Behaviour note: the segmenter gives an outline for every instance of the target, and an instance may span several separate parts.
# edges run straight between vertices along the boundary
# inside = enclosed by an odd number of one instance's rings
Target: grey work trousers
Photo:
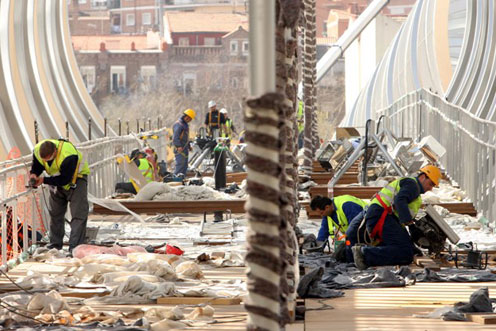
[[[61,249],[63,245],[63,238],[65,233],[64,224],[68,204],[70,203],[71,220],[70,224],[71,230],[69,238],[69,250],[71,251],[77,246],[84,243],[86,235],[86,228],[89,209],[87,190],[87,178],[78,178],[76,182],[76,187],[66,190],[61,187],[51,187],[50,192],[50,205],[49,209],[50,219],[50,242],[52,246]]]

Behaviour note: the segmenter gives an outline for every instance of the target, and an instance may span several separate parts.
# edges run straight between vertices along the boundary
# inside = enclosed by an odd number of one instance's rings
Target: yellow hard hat
[[[190,117],[193,121],[196,116],[196,112],[192,109],[186,109],[183,113],[189,117]]]
[[[437,187],[439,184],[440,179],[441,177],[441,172],[439,168],[433,165],[427,165],[420,169],[420,172],[426,174],[426,175]]]

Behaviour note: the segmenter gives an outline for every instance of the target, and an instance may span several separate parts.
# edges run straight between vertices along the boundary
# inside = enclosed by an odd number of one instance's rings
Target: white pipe
[[[317,63],[317,78],[316,82],[317,84],[332,67],[335,63],[344,53],[344,52],[361,33],[367,26],[380,12],[389,2],[389,0],[374,0],[364,11],[348,28],[338,40],[335,44],[331,45],[330,49],[327,51]],[[302,91],[302,85],[300,82],[299,91]]]
[[[249,48],[250,94],[254,97],[270,92],[275,92],[276,85],[275,82],[275,0],[251,0],[249,4]]]

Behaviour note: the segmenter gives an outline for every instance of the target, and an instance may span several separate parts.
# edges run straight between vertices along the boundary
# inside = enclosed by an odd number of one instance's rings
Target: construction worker
[[[207,131],[208,135],[213,138],[217,138],[222,136],[222,133],[226,131],[225,125],[226,121],[224,115],[217,110],[216,106],[216,102],[213,100],[209,100],[208,105],[209,111],[207,112],[204,124],[205,124]]]
[[[310,205],[311,209],[319,212],[322,218],[321,226],[317,238],[318,244],[322,244],[330,237],[334,240],[340,240],[341,236],[345,233],[350,223],[363,212],[366,203],[360,199],[350,195],[343,195],[335,197],[332,199],[318,195],[314,197],[311,201]],[[347,254],[347,260],[352,261],[351,249]]]
[[[173,142],[175,158],[175,168],[174,175],[178,176],[180,174],[186,176],[187,169],[188,165],[188,155],[190,147],[189,134],[189,124],[196,116],[196,112],[192,109],[186,109],[181,116],[176,122],[173,126]]]
[[[409,264],[413,261],[414,247],[405,226],[414,222],[416,215],[422,204],[421,194],[431,191],[434,186],[438,186],[441,176],[441,171],[436,166],[428,165],[420,169],[418,177],[405,177],[394,180],[375,195],[368,208],[365,219],[365,225],[370,237],[374,242],[372,246],[361,246],[355,245],[352,249],[354,260],[357,267],[363,270],[370,266],[395,265],[404,265]]]
[[[220,113],[224,115],[225,121],[225,130],[221,136],[229,139],[232,139],[232,134],[235,133],[236,135],[236,130],[233,123],[232,119],[230,119],[226,108],[222,108],[220,111]]]
[[[126,157],[128,163],[134,162],[145,179],[147,183],[155,180],[155,168],[152,162],[148,160],[146,152],[143,152],[138,149],[134,149],[130,154],[129,158]],[[131,178],[130,182],[124,182],[116,183],[115,190],[116,193],[129,193],[136,194],[140,189],[138,183]]]
[[[89,208],[87,192],[87,177],[90,172],[88,164],[83,158],[82,153],[78,151],[73,144],[66,140],[46,139],[38,143],[34,148],[32,166],[30,172],[30,182],[33,187],[39,187],[42,183],[50,186],[49,212],[50,216],[50,241],[49,248],[62,249],[64,236],[65,214],[69,203],[72,220],[70,221],[69,252],[85,241],[87,220]],[[40,176],[45,171],[50,177]]]

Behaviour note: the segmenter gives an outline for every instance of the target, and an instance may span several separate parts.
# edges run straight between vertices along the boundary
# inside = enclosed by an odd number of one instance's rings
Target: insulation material
[[[56,314],[52,314],[48,313],[41,314],[35,317],[38,320],[43,322],[47,324],[56,323],[54,324],[65,325],[70,325],[74,324],[75,320],[75,319],[70,312],[66,310],[63,310]]]
[[[181,322],[165,319],[163,320],[152,324],[150,330],[153,331],[162,331],[174,329],[184,329],[188,327],[188,325],[184,323]]]
[[[58,313],[63,310],[70,311],[69,307],[67,303],[63,297],[56,291],[52,290],[47,294],[38,293],[34,294],[27,307],[28,311],[41,311],[40,314],[54,314]]]
[[[184,278],[202,279],[204,277],[200,267],[195,262],[189,261],[185,261],[187,262],[183,262],[176,267],[176,271],[179,277]]]
[[[102,297],[96,297],[85,300],[85,304],[100,304],[104,303],[109,304],[133,304],[148,303],[160,297],[171,296],[177,295],[175,284],[170,282],[164,282],[157,284],[148,282],[137,276],[131,276],[124,282],[123,282],[111,292],[108,296]]]
[[[467,194],[459,188],[455,188],[445,182],[441,182],[438,188],[433,188],[432,191],[427,192],[422,195],[422,199],[424,203],[429,203],[433,204],[437,203],[454,202],[467,201]]]
[[[179,320],[184,319],[184,314],[181,308],[177,306],[176,305],[173,309],[161,307],[159,308],[153,308],[149,309],[145,312],[144,317],[148,319],[152,322],[154,322],[159,321],[164,319],[175,320]]]
[[[84,265],[80,267],[74,272],[74,276],[82,280],[88,280],[93,278],[97,274],[103,274],[111,272],[126,271],[125,267],[108,264],[102,264],[90,263]]]
[[[16,283],[23,288],[31,290],[43,290],[58,289],[64,287],[72,287],[78,284],[81,281],[76,277],[67,277],[63,275],[54,277],[29,270],[26,276],[17,281]]]
[[[11,294],[0,297],[2,301],[14,306],[17,306],[26,307],[29,303],[32,298],[32,294],[27,294],[24,293],[20,294]]]
[[[208,305],[204,307],[196,307],[191,313],[186,316],[186,319],[191,320],[208,320],[212,319],[215,312],[214,308]]]
[[[108,247],[91,245],[84,244],[76,247],[73,251],[73,255],[75,258],[82,259],[87,256],[98,254],[112,254],[120,256],[126,256],[130,253],[139,252],[147,252],[144,248],[140,246],[133,246],[125,247],[114,245],[112,247]]]
[[[95,255],[87,256],[80,260],[84,264],[94,263],[101,264],[110,264],[114,265],[121,266],[128,264],[130,262],[126,258],[121,256],[110,254],[97,254]]]
[[[168,254],[164,254],[144,253],[130,253],[127,257],[129,261],[134,263],[137,262],[147,262],[153,260],[160,260],[164,261],[168,263],[172,266],[176,265],[179,263],[183,262],[183,258],[180,257],[180,256]]]
[[[160,200],[172,201],[183,200],[231,200],[232,198],[227,194],[215,190],[210,187],[204,186],[176,186],[178,187],[171,186],[166,183],[150,182],[138,192],[135,198],[137,201]]]
[[[118,285],[124,282],[126,282],[131,278],[138,278],[144,281],[152,283],[158,283],[163,282],[163,279],[153,275],[148,274],[146,271],[119,271],[117,272],[111,272],[103,274],[95,274],[91,281],[92,282],[98,284],[104,284],[108,286],[113,286]]]
[[[170,264],[164,260],[153,259],[148,261],[137,262],[126,267],[128,270],[137,271],[144,271],[152,275],[162,278],[166,280],[176,280],[177,278],[176,273]]]
[[[49,249],[45,247],[40,247],[36,249],[36,250],[33,254],[33,258],[34,260],[39,262],[43,262],[49,259],[58,258],[65,258],[66,254],[62,251],[60,251],[54,248],[55,249]]]
[[[78,267],[82,265],[82,264],[81,260],[74,258],[52,258],[47,260],[46,259],[45,263],[54,265],[58,266],[69,267]]]

